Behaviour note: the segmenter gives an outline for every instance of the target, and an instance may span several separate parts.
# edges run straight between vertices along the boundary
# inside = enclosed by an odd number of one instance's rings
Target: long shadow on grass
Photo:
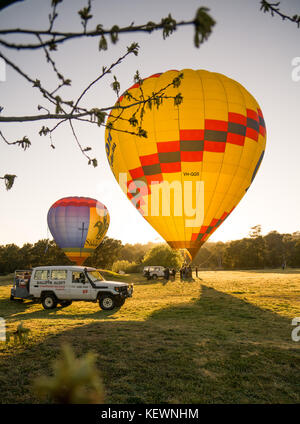
[[[100,309],[98,304],[90,303],[85,303],[85,307],[92,306],[91,310],[83,313],[74,313],[71,308],[76,304],[75,300],[72,305],[73,306],[63,307],[59,305],[55,309],[45,310],[40,303],[29,300],[16,299],[12,301],[9,299],[0,299],[0,316],[7,319],[11,322],[23,320],[40,319],[69,319],[73,320],[86,318],[89,319],[104,319],[111,318],[120,308],[116,308],[111,311],[104,311]],[[31,309],[33,305],[37,305],[38,309],[30,312],[26,311]],[[96,312],[92,310],[96,308]],[[62,314],[59,312],[65,312]]]
[[[2,402],[37,402],[30,390],[32,381],[36,375],[51,373],[50,366],[52,359],[58,356],[61,343],[70,343],[79,356],[91,350],[98,354],[98,366],[103,376],[107,403],[298,403],[300,399],[300,388],[299,384],[300,362],[298,345],[291,341],[291,321],[270,311],[264,310],[238,298],[202,285],[201,296],[192,302],[179,304],[155,312],[145,322],[123,321],[101,321],[79,327],[50,336],[40,343],[31,343],[24,352],[6,356],[0,368],[4,373],[0,378],[1,382]]]
[[[289,268],[284,270],[277,268],[279,269],[261,269],[243,270],[230,270],[233,271],[249,273],[255,273],[269,274],[269,273],[273,274],[277,273],[275,274],[300,274],[300,270],[298,267],[297,269]],[[222,270],[225,271],[227,270]]]

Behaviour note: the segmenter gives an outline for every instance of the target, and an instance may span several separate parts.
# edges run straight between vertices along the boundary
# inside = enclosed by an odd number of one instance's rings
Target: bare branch
[[[282,18],[284,20],[288,20],[294,23],[296,23],[298,28],[300,27],[300,15],[289,16],[281,12],[279,8],[280,2],[274,3],[269,3],[269,2],[265,0],[261,0],[261,5],[260,10],[263,10],[264,13],[269,12],[271,13],[271,16],[275,16],[273,15],[276,14]]]
[[[104,68],[102,74],[101,74],[92,82],[86,87],[76,101],[73,110],[75,110],[81,100],[88,91],[94,85],[102,78],[107,74],[112,72],[111,71],[111,70],[122,62],[129,54],[134,53],[136,56],[136,51],[137,51],[139,47],[135,42],[134,45],[134,49],[130,46],[125,54],[112,64],[110,66],[108,69]]]

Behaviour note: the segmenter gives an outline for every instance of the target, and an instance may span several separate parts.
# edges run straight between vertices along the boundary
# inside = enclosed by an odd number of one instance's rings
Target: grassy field
[[[0,277],[0,316],[6,319],[8,331],[14,331],[20,322],[31,331],[30,340],[25,345],[0,342],[0,398],[2,403],[39,403],[32,390],[32,382],[38,375],[51,375],[51,363],[60,353],[61,344],[68,342],[79,356],[90,351],[98,353],[97,366],[103,378],[106,392],[106,403],[300,403],[300,343],[291,341],[291,319],[300,315],[300,270],[270,270],[266,271],[204,271],[192,282],[164,281],[149,282],[137,274],[117,278],[136,283],[133,298],[126,301],[122,308],[107,312],[100,310],[98,304],[83,302],[75,302],[69,307],[46,311],[38,304],[27,301],[22,303],[9,301],[11,277]]]

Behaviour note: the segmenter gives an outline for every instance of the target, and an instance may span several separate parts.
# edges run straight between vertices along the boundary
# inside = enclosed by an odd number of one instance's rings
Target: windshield
[[[88,276],[91,280],[93,282],[100,281],[104,281],[104,279],[100,273],[101,272],[94,270],[96,271],[89,271],[87,272]]]

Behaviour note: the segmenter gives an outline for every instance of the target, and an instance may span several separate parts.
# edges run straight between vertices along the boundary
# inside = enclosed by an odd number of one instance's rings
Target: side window
[[[34,275],[34,279],[37,280],[44,280],[44,281],[48,279],[48,271],[46,270],[36,270]]]
[[[65,270],[55,270],[51,271],[51,279],[54,280],[66,280],[67,276],[67,271]]]
[[[86,279],[85,278],[83,273],[81,272],[72,272],[72,282],[75,283],[82,283],[82,280]]]

